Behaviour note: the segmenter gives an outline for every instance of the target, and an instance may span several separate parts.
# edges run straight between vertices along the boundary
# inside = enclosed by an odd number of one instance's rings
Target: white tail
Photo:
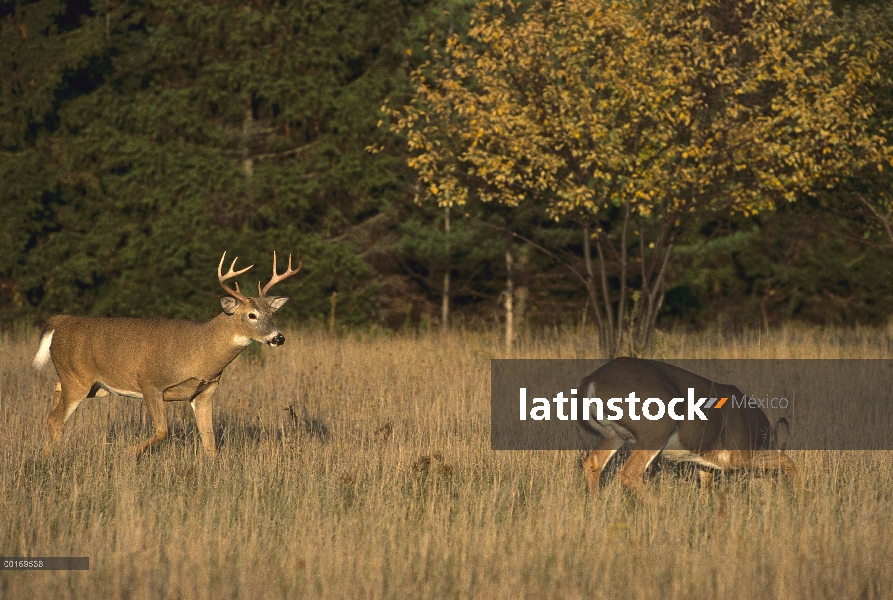
[[[205,450],[213,456],[217,451],[212,419],[212,400],[223,370],[254,340],[278,347],[286,340],[273,321],[273,315],[289,298],[265,295],[270,287],[301,270],[291,268],[291,256],[286,273],[276,273],[276,257],[274,252],[273,276],[263,289],[258,281],[259,297],[252,298],[242,295],[237,282],[232,289],[225,283],[251,268],[235,271],[235,259],[226,274],[222,274],[225,252],[218,266],[218,281],[228,295],[219,299],[224,312],[206,323],[167,319],[101,318],[58,316],[49,319],[33,364],[39,368],[52,358],[60,380],[54,393],[55,407],[48,420],[50,443],[60,440],[64,423],[84,399],[112,393],[144,399],[156,432],[150,439],[133,448],[137,457],[153,445],[167,437],[168,429],[163,403],[167,401],[189,401],[194,411],[198,430]]]
[[[668,414],[653,420],[624,416],[617,420],[591,420],[579,422],[583,427],[601,435],[601,440],[582,463],[590,491],[597,491],[601,473],[612,456],[628,441],[637,445],[618,473],[621,483],[640,498],[646,495],[642,476],[659,453],[671,460],[679,462],[693,462],[703,467],[700,474],[702,483],[712,482],[713,469],[780,469],[794,481],[798,481],[797,470],[792,460],[782,452],[789,432],[787,421],[782,418],[774,429],[761,409],[747,406],[734,407],[734,402],[725,402],[705,411],[709,420],[676,420]],[[743,397],[742,392],[732,385],[716,383],[680,368],[657,361],[628,358],[619,358],[606,364],[582,380],[579,386],[591,397],[608,398],[625,398],[633,391],[641,398],[657,398],[665,400],[684,397],[689,388],[697,391],[697,395],[719,398]]]
[[[50,359],[50,349],[54,332],[54,330],[50,330],[43,333],[38,350],[33,359],[33,367],[38,370],[44,367]]]

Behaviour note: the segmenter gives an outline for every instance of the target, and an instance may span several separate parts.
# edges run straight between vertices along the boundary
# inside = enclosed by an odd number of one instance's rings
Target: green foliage
[[[331,291],[339,290],[339,319],[356,322],[374,315],[374,288],[366,286],[370,272],[346,245],[322,242],[397,197],[403,170],[390,155],[372,156],[362,149],[378,138],[377,109],[404,58],[399,39],[414,7],[396,0],[356,4],[310,1],[298,3],[211,2],[185,3],[163,1],[87,5],[44,1],[17,5],[2,14],[4,76],[0,157],[0,302],[6,301],[6,316],[59,312],[187,316],[206,314],[210,309],[198,300],[212,292],[214,267],[223,249],[250,248],[267,261],[271,250],[293,248],[304,263],[298,315],[318,316],[326,312]]]
[[[399,225],[399,250],[405,265],[405,269],[432,301],[439,302],[443,291],[443,275],[449,270],[451,304],[458,308],[479,303],[483,298],[495,298],[501,288],[500,269],[504,260],[504,244],[498,235],[494,235],[494,231],[454,210],[451,213],[449,233],[444,230],[444,209],[433,210],[429,209],[420,209]]]
[[[587,19],[563,19],[572,3],[555,3],[544,22],[556,35],[536,37],[524,15],[539,3],[493,4],[486,19],[471,22],[477,3],[470,0],[371,0],[363,3],[308,0],[292,3],[238,0],[219,2],[36,0],[0,4],[0,322],[39,320],[54,313],[208,318],[218,311],[215,271],[222,250],[256,267],[244,281],[268,278],[272,250],[304,262],[303,272],[276,291],[293,298],[281,317],[327,323],[332,291],[337,291],[337,323],[405,322],[438,312],[444,272],[449,269],[454,310],[492,322],[505,279],[505,235],[508,228],[541,247],[517,244],[516,286],[529,292],[528,315],[543,324],[578,318],[584,300],[582,225],[604,245],[609,305],[633,307],[618,291],[643,282],[637,265],[624,278],[611,256],[634,261],[659,255],[632,235],[655,236],[676,207],[765,207],[782,195],[764,167],[781,158],[776,174],[784,184],[802,170],[833,187],[807,193],[836,218],[822,219],[809,211],[734,220],[733,237],[721,240],[710,226],[718,213],[681,213],[675,248],[681,257],[663,289],[652,272],[654,294],[667,290],[666,322],[704,323],[731,309],[770,321],[790,316],[824,322],[883,318],[884,253],[850,240],[890,246],[892,166],[879,170],[875,145],[839,143],[827,155],[815,140],[795,156],[779,142],[793,136],[797,118],[811,128],[828,116],[838,137],[852,119],[862,119],[877,142],[893,124],[893,8],[878,2],[838,2],[819,35],[795,39],[779,73],[788,73],[824,40],[835,40],[810,68],[764,84],[768,95],[820,72],[814,84],[838,87],[842,94],[804,96],[789,116],[757,111],[759,98],[747,96],[736,121],[727,110],[736,97],[720,75],[734,73],[736,62],[696,35],[690,49],[721,70],[691,80],[692,68],[671,55],[674,31],[694,32],[692,19],[667,18],[650,32],[670,50],[661,55],[635,35],[590,53],[573,50],[571,34],[589,28]],[[397,107],[412,99],[411,73],[434,56],[426,73],[463,66],[441,48],[466,48],[492,34],[495,17],[531,36],[486,38],[516,70],[541,74],[523,83],[550,123],[518,108],[520,96],[495,92],[477,114],[483,134],[470,163],[448,175],[466,184],[489,173],[495,180],[478,188],[494,194],[502,187],[528,204],[522,211],[473,203],[453,212],[449,236],[443,232],[443,207],[413,205],[414,191],[431,192],[408,169],[405,139],[378,127],[382,104]],[[536,186],[529,198],[505,182],[535,166],[549,183],[546,198]],[[757,7],[757,3],[638,3],[663,15],[689,14],[691,6]],[[780,125],[783,134],[767,154],[741,152],[768,124]],[[607,32],[634,23],[616,12],[625,3],[598,4]],[[628,65],[584,72],[588,61],[606,60],[619,47],[628,47]],[[800,250],[761,253],[760,248],[786,247],[777,231],[799,230]],[[852,90],[872,111],[866,121],[858,110],[833,111]],[[616,129],[600,129],[585,117],[614,107]],[[630,243],[622,249],[623,197],[631,198]],[[817,4],[800,0],[791,4],[765,4],[769,16]],[[758,159],[724,172],[709,157]],[[687,124],[675,99],[708,98],[692,104]],[[745,175],[757,173],[771,194],[760,195]],[[635,121],[649,142],[631,151]],[[566,222],[549,221],[542,206],[554,206]],[[850,155],[853,167],[846,173],[831,166]],[[456,136],[479,132],[453,120]],[[468,90],[485,90],[489,81],[474,78]],[[758,300],[769,288],[779,290],[765,304]],[[439,152],[458,151],[442,138]],[[563,139],[569,142],[553,153],[548,146]],[[748,114],[759,127],[740,126]],[[623,183],[612,198],[609,183]],[[658,63],[686,67],[659,70]],[[675,149],[697,150],[687,158]]]
[[[718,322],[731,330],[773,326],[792,320],[831,325],[862,323],[882,323],[893,310],[893,268],[887,256],[866,245],[842,237],[837,230],[838,217],[820,209],[815,202],[804,202],[784,207],[770,218],[739,219],[730,223],[733,234],[716,237],[708,243],[696,242],[677,248],[681,266],[673,276],[674,285],[668,292],[662,315],[664,324],[672,323],[688,326],[703,326]]]

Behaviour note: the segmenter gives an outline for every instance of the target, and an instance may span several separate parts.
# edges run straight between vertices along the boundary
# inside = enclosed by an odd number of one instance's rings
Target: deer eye
[[[252,319],[257,319],[257,315],[254,313],[249,313],[248,316],[248,318],[254,320]]]

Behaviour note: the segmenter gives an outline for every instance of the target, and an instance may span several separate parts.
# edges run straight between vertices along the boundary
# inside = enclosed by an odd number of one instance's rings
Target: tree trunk
[[[246,111],[243,123],[242,139],[243,159],[243,167],[246,177],[251,178],[253,175],[254,160],[250,155],[250,139],[253,128],[253,112],[250,104]]]
[[[592,235],[588,225],[583,225],[583,236],[584,262],[586,273],[585,282],[588,298],[596,318],[599,336],[600,352],[604,354],[608,351],[609,343],[608,345],[609,332],[605,325],[605,321],[599,306],[599,302],[592,263],[591,242]]]
[[[506,319],[505,326],[505,345],[507,353],[511,354],[514,336],[514,308],[513,304],[514,298],[514,258],[513,237],[510,235],[506,237],[506,248],[505,252],[507,273],[506,280],[505,300],[504,302]]]
[[[666,276],[670,257],[674,244],[675,231],[665,225],[654,243],[645,245],[645,223],[631,221],[628,206],[621,227],[619,248],[613,246],[611,240],[601,231],[590,237],[588,226],[584,226],[584,245],[585,283],[590,302],[599,327],[599,340],[603,354],[610,358],[625,354],[637,356],[643,353],[650,343],[660,308],[663,302],[666,288]],[[611,290],[608,284],[606,248],[618,262],[619,289]],[[592,264],[590,238],[595,238],[600,271],[600,297]],[[638,257],[628,246],[628,229],[633,223],[638,230]],[[636,260],[640,264],[641,288],[630,293],[629,279],[635,271],[634,266]]]
[[[449,321],[450,305],[449,301],[450,285],[450,274],[451,262],[448,258],[443,280],[442,304],[441,309],[441,327],[443,331],[449,330]],[[446,206],[444,214],[445,219],[444,224],[444,229],[446,236],[446,249],[448,257],[450,248],[449,244],[450,222],[450,207]]]

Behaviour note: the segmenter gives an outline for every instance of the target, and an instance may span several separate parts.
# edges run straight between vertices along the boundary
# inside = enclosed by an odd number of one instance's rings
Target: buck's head
[[[275,346],[284,345],[285,338],[273,322],[273,315],[288,299],[287,297],[267,296],[267,291],[275,284],[299,272],[301,265],[296,269],[292,269],[291,256],[289,256],[287,271],[281,275],[276,272],[276,255],[274,251],[273,274],[271,280],[262,288],[258,281],[259,296],[255,298],[247,297],[241,294],[238,283],[234,281],[235,289],[228,287],[225,282],[249,270],[253,265],[238,271],[233,271],[237,258],[233,260],[227,274],[221,274],[226,252],[225,251],[218,266],[218,280],[228,295],[220,299],[224,313],[233,319],[234,341],[238,344],[247,345],[253,340]]]

